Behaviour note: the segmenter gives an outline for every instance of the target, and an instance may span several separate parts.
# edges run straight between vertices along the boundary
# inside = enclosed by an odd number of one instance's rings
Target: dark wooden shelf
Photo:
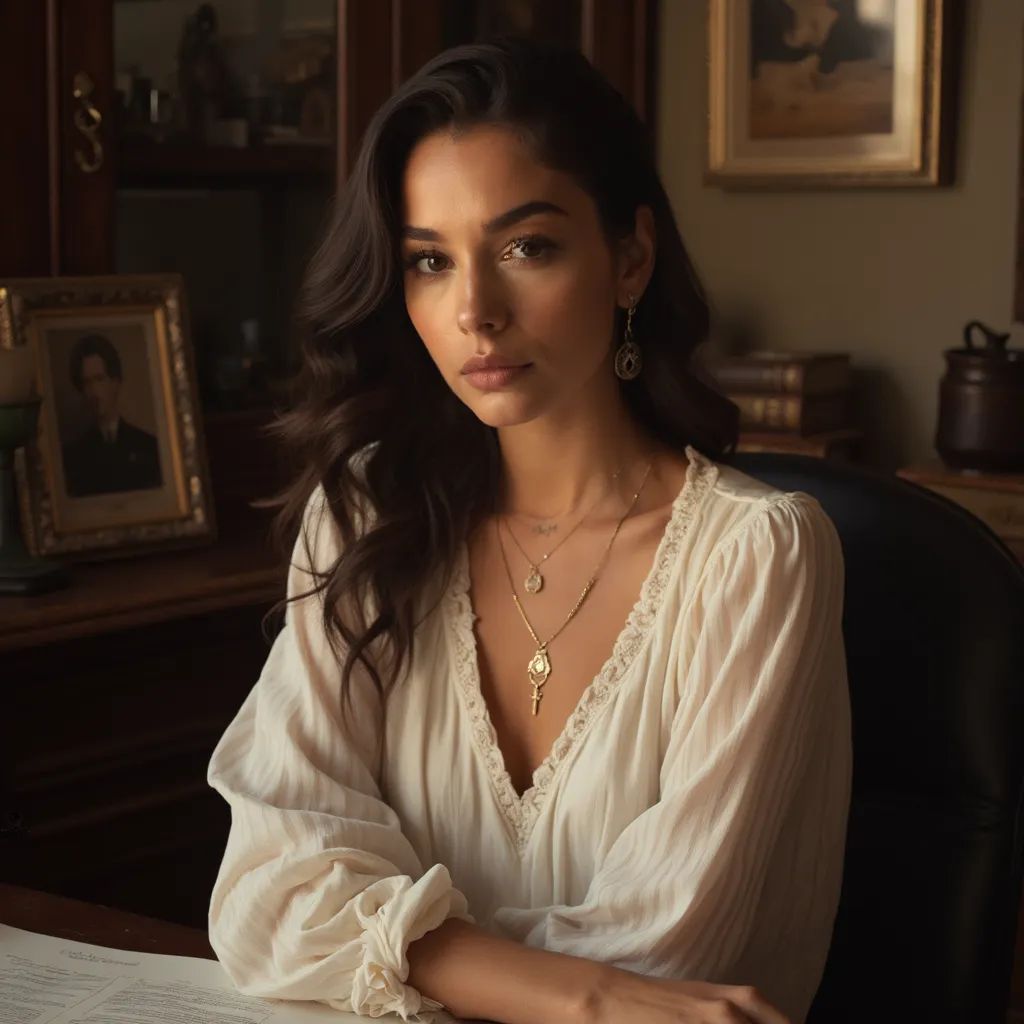
[[[0,651],[9,651],[222,609],[270,603],[284,596],[287,565],[271,547],[266,520],[233,526],[222,539],[211,545],[103,562],[70,565],[71,583],[67,588],[34,596],[0,596]]]
[[[286,179],[290,177],[331,177],[335,164],[334,148],[328,145],[293,144],[256,145],[244,148],[222,147],[153,142],[123,145],[118,154],[118,184],[124,186],[154,184],[194,184],[197,180],[230,184],[238,180],[250,181]]]

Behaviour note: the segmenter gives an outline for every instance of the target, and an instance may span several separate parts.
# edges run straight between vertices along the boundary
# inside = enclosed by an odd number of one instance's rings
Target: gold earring
[[[632,380],[638,376],[642,367],[642,357],[640,349],[633,338],[632,329],[632,320],[636,307],[634,298],[630,293],[629,298],[630,306],[628,310],[623,342],[616,351],[614,365],[616,375],[622,380]]]

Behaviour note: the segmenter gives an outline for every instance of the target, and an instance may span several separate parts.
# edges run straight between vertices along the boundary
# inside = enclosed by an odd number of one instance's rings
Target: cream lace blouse
[[[335,662],[320,623],[317,596],[292,604],[260,677],[212,754],[207,781],[230,803],[233,821],[209,909],[209,939],[232,981],[245,994],[320,1001],[368,1017],[394,1013],[409,1022],[450,1018],[408,983],[407,945],[452,915],[534,947],[556,950],[654,976],[756,985],[796,1022],[802,1022],[821,978],[840,890],[852,763],[850,713],[841,623],[844,569],[838,535],[816,499],[803,492],[782,492],[688,448],[690,464],[642,590],[611,652],[521,798],[506,772],[479,682],[465,543],[443,601],[421,626],[413,663],[386,708],[386,745],[380,747],[381,713],[367,678],[357,675],[354,735],[342,730]],[[318,566],[332,563],[338,542],[319,488],[310,499],[304,521]],[[288,579],[289,595],[310,589],[300,537]]]

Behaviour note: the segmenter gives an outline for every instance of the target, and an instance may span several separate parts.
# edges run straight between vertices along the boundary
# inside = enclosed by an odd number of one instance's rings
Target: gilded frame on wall
[[[33,352],[36,392],[41,398],[37,438],[16,453],[15,468],[23,533],[30,552],[37,556],[59,555],[66,561],[99,560],[211,542],[216,530],[182,277],[169,274],[0,279],[0,347],[29,346]]]
[[[770,188],[932,186],[953,183],[955,110],[959,58],[954,44],[963,13],[959,0],[857,0],[841,5],[824,0],[709,0],[707,11],[708,94],[704,183],[739,189]]]

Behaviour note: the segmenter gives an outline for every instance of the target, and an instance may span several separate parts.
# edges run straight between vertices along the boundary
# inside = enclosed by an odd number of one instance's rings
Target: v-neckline
[[[717,476],[717,464],[690,446],[686,446],[687,466],[682,487],[672,503],[670,515],[637,598],[602,668],[586,687],[546,757],[532,773],[532,783],[520,796],[512,783],[482,689],[470,585],[468,543],[460,541],[445,604],[453,645],[453,671],[471,725],[473,742],[486,767],[488,778],[520,851],[525,847],[558,769],[581,740],[640,649],[661,606],[664,593],[678,567],[677,551],[702,498]]]

